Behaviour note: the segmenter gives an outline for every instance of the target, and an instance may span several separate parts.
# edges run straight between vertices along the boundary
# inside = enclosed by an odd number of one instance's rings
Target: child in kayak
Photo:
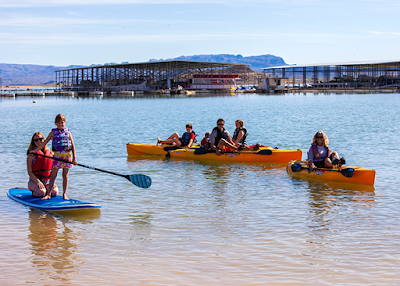
[[[209,135],[212,133],[210,132],[206,132],[205,135],[205,137],[201,140],[200,147],[205,147],[208,142],[209,144]]]
[[[194,142],[195,140],[195,133],[193,130],[193,126],[191,123],[187,123],[189,124],[186,124],[186,131],[181,138],[177,132],[173,134],[165,140],[161,140],[158,136],[157,139],[157,143],[160,144],[171,144],[175,143],[177,147],[186,148],[190,148]]]
[[[65,127],[66,120],[64,115],[58,114],[55,120],[55,125],[58,127],[53,129],[52,130],[47,137],[47,139],[38,146],[34,151],[40,150],[52,139],[52,149],[54,153],[54,158],[58,158],[64,160],[70,161],[73,163],[71,164],[62,162],[61,161],[53,160],[51,173],[50,177],[49,188],[51,190],[55,182],[59,169],[63,169],[63,199],[68,200],[67,194],[68,180],[68,173],[70,168],[72,168],[72,164],[77,166],[75,147],[72,136],[68,128]],[[45,196],[41,199],[45,200],[50,198],[51,194],[47,191]],[[71,150],[72,152],[73,160],[71,160]]]

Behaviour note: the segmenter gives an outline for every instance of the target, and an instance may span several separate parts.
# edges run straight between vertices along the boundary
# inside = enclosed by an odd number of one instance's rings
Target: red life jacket
[[[313,153],[315,161],[316,160],[323,159],[325,158],[321,158],[318,152],[318,149],[316,144],[312,144],[311,146]],[[327,156],[325,157],[330,157],[331,155],[331,151],[329,147],[325,146],[323,147],[327,148]]]
[[[41,156],[36,156],[35,160],[32,165],[32,170],[36,177],[44,183],[48,183],[50,179],[50,176],[52,168],[52,160]],[[37,151],[38,154],[47,156],[51,156],[51,151],[47,150],[44,155],[42,151]]]

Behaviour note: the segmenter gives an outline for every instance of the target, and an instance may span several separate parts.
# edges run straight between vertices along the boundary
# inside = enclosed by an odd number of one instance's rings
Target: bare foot
[[[157,145],[160,144],[161,144],[161,140],[158,136],[157,138]]]
[[[65,193],[63,196],[64,201],[65,200],[69,200],[69,199],[66,195]]]
[[[51,197],[50,193],[49,195],[45,195],[42,199],[42,200],[46,200],[51,198]]]

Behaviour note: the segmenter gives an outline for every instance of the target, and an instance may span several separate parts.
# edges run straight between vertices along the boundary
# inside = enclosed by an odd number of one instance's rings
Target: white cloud
[[[396,36],[400,36],[400,32],[388,32],[374,31],[370,31],[371,34],[380,35]]]
[[[200,25],[200,26],[208,24],[214,25],[215,24],[222,24],[231,25],[232,23],[214,21],[200,20],[193,21],[189,20],[165,20],[159,19],[155,20],[151,19],[150,20],[138,19],[123,19],[101,18],[85,18],[78,15],[78,17],[72,16],[71,18],[61,17],[30,17],[28,16],[22,17],[14,15],[8,15],[8,17],[0,17],[0,26],[9,27],[29,27],[30,29],[34,29],[40,27],[48,27],[50,22],[52,27],[72,26],[89,25],[125,25],[141,23],[149,24],[153,23],[158,24],[183,24]]]
[[[213,4],[234,5],[246,5],[258,3],[275,2],[281,2],[281,0],[247,0],[244,2],[240,0],[0,0],[0,7],[52,7],[59,6],[82,5],[113,5],[136,4],[145,4],[149,5],[156,4],[208,4],[215,3]]]
[[[4,33],[0,35],[0,43],[9,44],[25,44],[42,46],[47,45],[53,46],[56,45],[112,45],[136,43],[151,43],[153,44],[198,42],[196,43],[211,42],[219,42],[224,41],[228,42],[238,38],[245,40],[259,39],[260,42],[271,41],[280,41],[296,43],[331,44],[336,44],[341,42],[346,43],[349,38],[354,38],[354,36],[346,35],[305,33],[298,33],[294,34],[288,33],[249,33],[245,32],[241,33],[237,31],[226,31],[228,32],[210,33],[168,33],[137,35],[133,35],[128,33],[115,35],[99,35],[73,34],[69,33],[63,34],[53,34],[41,35]]]

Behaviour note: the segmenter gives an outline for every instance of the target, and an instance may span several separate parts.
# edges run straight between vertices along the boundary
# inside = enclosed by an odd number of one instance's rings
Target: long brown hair
[[[312,142],[311,144],[316,144],[317,140],[316,138],[318,135],[322,135],[324,139],[324,146],[328,146],[329,144],[329,140],[327,136],[324,131],[320,131],[322,130],[318,131],[317,130],[317,134],[316,132],[312,140]]]
[[[30,147],[29,145],[28,152],[36,148],[35,142],[34,141],[34,137],[37,136],[42,136],[46,141],[46,137],[40,132],[35,132],[32,137],[31,140]],[[44,154],[46,152],[48,148],[47,149],[47,145],[45,145],[43,149],[41,150]]]

